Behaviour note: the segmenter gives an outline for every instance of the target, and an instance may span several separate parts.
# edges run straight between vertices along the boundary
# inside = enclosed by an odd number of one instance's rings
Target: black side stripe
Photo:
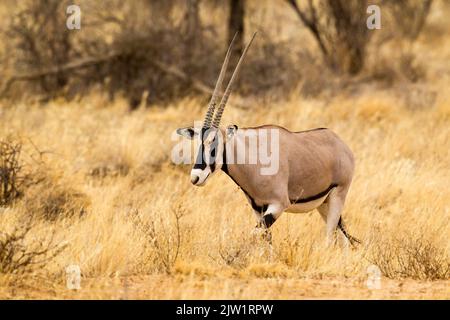
[[[252,208],[256,211],[262,213],[266,211],[268,207],[267,203],[261,206],[257,205],[253,198],[243,189],[229,173],[226,161],[226,153],[225,151],[226,149],[224,145],[222,171],[228,175],[241,189],[247,196],[250,200]],[[301,198],[296,200],[292,200],[290,199],[291,204],[304,203],[305,203],[316,200],[323,197],[329,193],[332,189],[338,186],[337,184],[331,184],[326,190],[319,193],[315,195],[305,198]]]
[[[290,199],[291,203],[291,204],[304,203],[305,203],[319,199],[323,197],[329,193],[333,188],[337,187],[337,184],[331,184],[326,190],[321,192],[317,194],[306,198],[302,198],[295,200]]]

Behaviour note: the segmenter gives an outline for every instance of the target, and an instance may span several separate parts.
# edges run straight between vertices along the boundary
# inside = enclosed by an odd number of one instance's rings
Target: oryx
[[[232,86],[244,58],[256,34],[252,38],[245,48],[227,86],[217,109],[218,98],[234,41],[230,44],[205,116],[202,128],[187,127],[177,129],[177,133],[190,139],[199,137],[199,145],[196,156],[196,160],[191,171],[191,183],[197,186],[203,186],[209,177],[221,169],[240,187],[245,194],[257,218],[257,228],[262,228],[270,238],[269,228],[284,211],[299,213],[317,209],[326,223],[327,239],[331,241],[337,228],[352,244],[360,241],[346,233],[341,215],[347,193],[351,184],[354,168],[354,158],[352,152],[340,138],[329,129],[321,128],[297,132],[292,132],[276,125],[267,125],[250,128],[242,128],[232,125],[224,129],[219,128],[221,117],[232,89]],[[228,159],[236,160],[247,149],[249,141],[244,138],[250,135],[257,135],[269,131],[277,132],[278,154],[278,170],[273,174],[267,175],[261,174],[262,165],[258,163],[237,163]]]

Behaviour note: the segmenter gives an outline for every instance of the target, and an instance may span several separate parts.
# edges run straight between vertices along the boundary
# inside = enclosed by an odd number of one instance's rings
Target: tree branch
[[[114,52],[105,56],[96,58],[86,58],[78,61],[74,61],[61,66],[57,66],[44,70],[24,74],[14,75],[5,81],[4,87],[0,90],[0,97],[4,96],[15,82],[24,81],[30,81],[48,76],[81,69],[101,64],[117,58],[123,55],[123,53]],[[190,82],[193,88],[199,92],[210,95],[214,92],[213,88],[193,77],[188,75],[180,69],[175,66],[167,64],[161,61],[155,59],[151,59],[151,63],[157,68],[162,71],[184,81]],[[247,108],[245,101],[240,98],[235,97],[231,99],[230,103],[239,108]]]
[[[315,18],[315,13],[316,12],[312,11],[313,15],[311,20],[306,16],[304,12],[301,11],[297,4],[296,0],[286,0],[293,8],[296,13],[305,26],[310,30],[318,43],[319,46],[325,58],[328,58],[328,51],[320,35],[320,33],[317,27],[316,16]],[[310,2],[311,9],[313,10],[315,9],[311,6]]]

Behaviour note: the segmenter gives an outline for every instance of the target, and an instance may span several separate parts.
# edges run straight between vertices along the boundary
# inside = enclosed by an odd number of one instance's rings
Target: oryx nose
[[[199,177],[197,176],[191,176],[191,183],[195,185],[198,181],[199,179]]]

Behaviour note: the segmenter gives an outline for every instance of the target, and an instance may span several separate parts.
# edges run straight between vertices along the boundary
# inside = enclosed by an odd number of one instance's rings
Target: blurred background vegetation
[[[105,92],[112,101],[117,95],[125,96],[131,109],[156,102],[164,103],[190,95],[207,96],[216,78],[226,49],[232,36],[239,31],[233,59],[235,63],[242,50],[246,38],[255,31],[260,32],[243,69],[237,89],[243,97],[267,101],[287,97],[291,91],[300,90],[303,95],[313,97],[333,95],[336,91],[355,90],[355,85],[371,83],[388,87],[398,83],[418,83],[427,76],[424,67],[417,60],[412,47],[426,25],[433,5],[435,14],[449,8],[449,2],[441,0],[349,0],[260,0],[134,0],[130,1],[108,0],[101,1],[81,0],[77,2],[81,9],[81,30],[67,30],[66,25],[68,0],[25,0],[20,2],[4,0],[0,6],[1,13],[0,32],[3,45],[0,51],[1,78],[0,91],[2,99],[31,99],[45,102],[61,96],[70,101],[95,90]],[[366,29],[367,8],[370,3],[381,7],[382,30]],[[245,107],[245,99],[239,103]]]

